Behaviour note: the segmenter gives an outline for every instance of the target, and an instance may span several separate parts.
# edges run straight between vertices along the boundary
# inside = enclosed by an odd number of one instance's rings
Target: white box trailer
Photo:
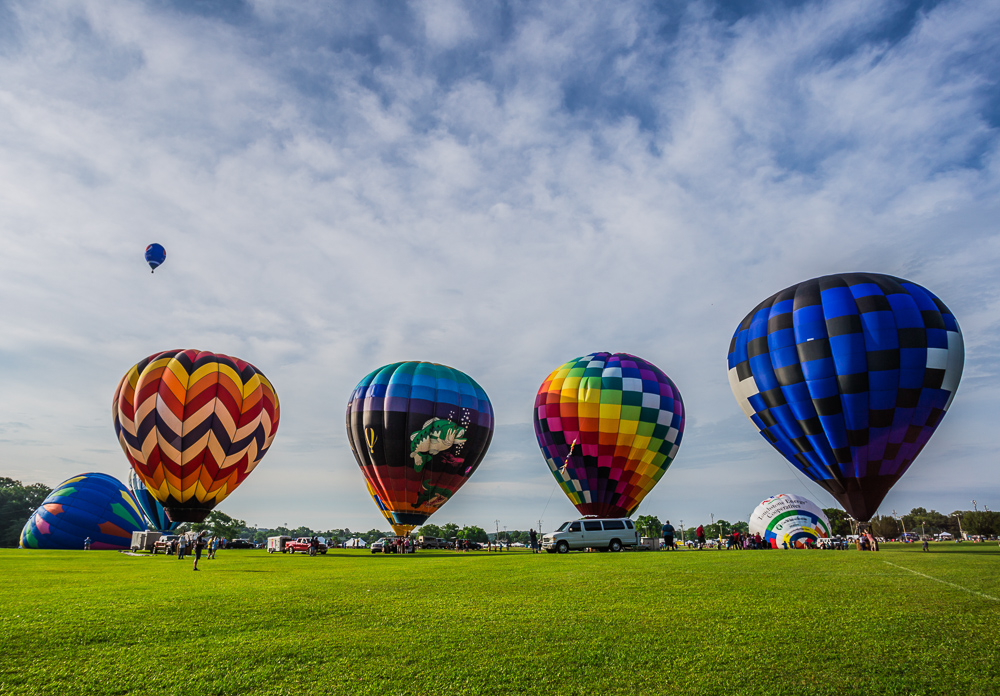
[[[157,531],[136,531],[132,533],[132,538],[130,547],[133,552],[140,551],[148,551],[152,552],[156,541],[162,536],[162,533]]]
[[[639,545],[649,550],[657,551],[661,549],[661,545],[662,539],[658,537],[641,537]]]
[[[286,553],[285,544],[293,539],[291,536],[276,536],[274,537],[268,537],[267,544],[267,553]]]

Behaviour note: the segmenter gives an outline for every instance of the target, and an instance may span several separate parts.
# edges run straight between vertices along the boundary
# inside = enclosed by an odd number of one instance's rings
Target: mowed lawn
[[[0,694],[604,694],[1000,694],[1000,549],[995,545],[937,544],[926,554],[917,546],[886,545],[880,553],[811,551],[539,554],[426,552],[404,557],[335,550],[321,557],[269,555],[262,551],[224,551],[192,573],[190,561],[102,552],[0,550]]]

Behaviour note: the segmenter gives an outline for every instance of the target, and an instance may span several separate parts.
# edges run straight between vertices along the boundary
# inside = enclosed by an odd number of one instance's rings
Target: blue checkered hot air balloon
[[[941,422],[957,390],[964,364],[964,340],[954,315],[936,295],[909,280],[873,273],[844,273],[807,280],[775,294],[755,307],[736,328],[728,355],[729,380],[735,398],[765,439],[798,469],[833,495],[855,519],[870,520],[887,493],[913,462]]]

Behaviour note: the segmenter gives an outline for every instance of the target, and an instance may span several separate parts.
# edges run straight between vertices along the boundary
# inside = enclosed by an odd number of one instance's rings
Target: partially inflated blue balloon
[[[85,539],[91,538],[91,549],[129,549],[133,532],[145,530],[146,526],[138,506],[123,484],[111,476],[100,473],[87,473],[68,479],[57,486],[28,520],[21,532],[20,547],[37,549],[83,549]]]

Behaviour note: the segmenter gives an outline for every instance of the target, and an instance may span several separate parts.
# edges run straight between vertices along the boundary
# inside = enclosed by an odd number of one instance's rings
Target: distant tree
[[[457,536],[459,529],[458,525],[450,522],[446,524],[441,526],[440,529],[441,532],[440,537],[447,539],[450,539]]]
[[[415,533],[418,536],[441,538],[444,536],[441,528],[433,524],[425,524],[418,529]]]
[[[902,520],[909,532],[914,532],[918,534],[935,534],[948,530],[950,526],[948,518],[944,515],[934,510],[928,511],[925,508],[919,507],[911,510],[909,514],[903,516]]]
[[[486,543],[489,539],[484,529],[474,525],[472,526],[464,526],[457,534],[458,538],[482,543]]]
[[[372,529],[366,532],[357,534],[357,536],[369,543],[376,541],[383,537],[392,536],[393,532],[389,531],[388,532],[377,529]]]
[[[226,539],[233,539],[239,537],[239,533],[246,528],[246,523],[242,520],[234,519],[223,512],[219,510],[212,510],[203,522],[190,524],[190,530],[197,532],[207,530],[211,535]]]
[[[744,535],[749,535],[749,526],[748,522],[744,521],[739,521],[732,524],[732,530],[737,531]]]
[[[882,516],[880,517],[874,517],[869,521],[870,528],[875,536],[885,538],[896,538],[901,532],[898,523],[895,518],[888,516]]]
[[[660,536],[662,524],[656,516],[650,515],[639,515],[635,521],[635,525],[640,532],[642,536],[649,537],[656,537]]]
[[[27,520],[46,498],[52,489],[43,484],[37,483],[24,486],[21,482],[5,477],[0,477],[0,547],[18,547],[20,540],[20,535]]]
[[[962,518],[962,523],[964,530],[967,534],[987,536],[1000,533],[1000,516],[997,512],[977,511],[966,511]]]
[[[835,536],[847,536],[851,534],[851,526],[846,512],[837,508],[824,508],[823,511],[830,523],[831,527],[831,533]]]

